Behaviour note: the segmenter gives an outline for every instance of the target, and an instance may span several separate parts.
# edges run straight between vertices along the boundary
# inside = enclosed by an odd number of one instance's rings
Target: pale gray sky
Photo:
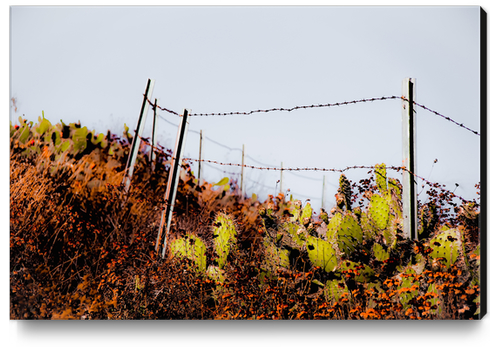
[[[17,114],[11,108],[10,119],[15,122],[20,114],[35,122],[42,111],[52,123],[78,121],[96,131],[122,134],[124,122],[134,130],[148,77],[156,80],[153,95],[161,106],[179,112],[188,107],[194,113],[226,112],[330,103],[401,94],[402,80],[406,77],[416,78],[417,102],[480,132],[480,7],[464,7],[76,7],[11,7],[11,59],[10,92],[17,100]],[[355,165],[373,165],[383,162],[388,165],[401,166],[401,100],[389,100],[336,107],[253,114],[249,116],[191,117],[189,127],[196,132],[203,129],[207,137],[234,149],[246,145],[247,164],[256,165],[256,161],[274,166],[299,167],[342,168]],[[450,191],[459,183],[455,193],[467,198],[476,198],[474,185],[480,181],[480,137],[418,107],[418,175],[445,184]],[[283,183],[297,199],[311,198],[312,205],[318,211],[321,202],[323,174],[327,176],[327,209],[333,206],[339,174],[318,172],[284,173]],[[246,191],[258,193],[260,198],[279,192],[279,173],[246,169]],[[241,163],[241,151],[229,151],[209,141],[205,148],[205,158],[225,162]],[[158,142],[173,149],[177,128],[160,119]],[[205,165],[204,178],[215,183],[229,172],[239,173],[240,168]],[[197,159],[199,136],[191,131],[188,135],[184,155]],[[367,178],[367,170],[350,170],[345,173],[349,179]],[[165,119],[177,125],[178,116],[160,112]],[[144,134],[149,137],[151,122],[148,116]]]

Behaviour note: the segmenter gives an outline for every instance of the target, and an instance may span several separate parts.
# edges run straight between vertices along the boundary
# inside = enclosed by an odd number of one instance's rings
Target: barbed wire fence
[[[322,181],[322,179],[300,175],[295,172],[304,171],[342,172],[353,169],[375,169],[371,166],[351,166],[343,169],[321,168],[282,168],[265,163],[259,161],[247,154],[244,156],[262,166],[245,164],[225,163],[214,160],[203,160],[188,158],[182,158],[194,162],[203,162],[208,167],[219,169],[212,165],[243,167],[255,170],[279,171],[288,172],[293,175],[304,179],[316,181]],[[219,113],[189,113],[190,117],[233,116],[238,115],[248,116],[257,113],[282,112],[291,112],[296,110],[316,108],[337,107],[346,105],[398,99],[403,100],[407,100],[404,96],[390,96],[376,97],[333,103],[296,106],[289,108],[281,108],[259,109],[244,112],[238,111]],[[413,101],[414,104],[460,127],[469,131],[480,137],[480,133],[467,127],[451,118],[431,109],[424,105]],[[232,147],[226,145],[211,138],[207,137],[206,140],[230,151],[242,151],[242,148]],[[147,98],[149,105],[162,111],[171,114],[179,116],[178,112],[157,105]],[[269,189],[276,189],[277,187],[268,186],[259,181],[247,180],[258,186]],[[425,188],[426,184],[435,184],[420,176],[413,175],[425,182],[418,194],[419,196]],[[178,128],[178,125],[166,119],[160,114],[158,114],[159,118],[172,125]],[[398,171],[407,170],[403,167],[399,167],[392,166],[386,168]],[[234,172],[221,170],[224,173],[231,175],[239,175],[239,172]],[[201,134],[197,131],[191,129],[187,130],[192,133]],[[294,195],[302,196],[306,196],[294,191]],[[454,195],[464,201],[467,199]],[[312,197],[309,199],[321,199],[316,197]]]
[[[403,202],[404,234],[408,237],[417,239],[417,203],[418,197],[426,185],[438,188],[451,198],[458,198],[465,204],[467,200],[444,188],[445,186],[437,183],[433,183],[421,176],[416,174],[415,163],[415,105],[440,117],[478,136],[480,133],[451,118],[431,109],[424,105],[414,101],[415,79],[405,78],[402,85],[402,94],[408,96],[399,96],[395,95],[362,99],[333,103],[306,105],[283,108],[258,109],[249,111],[238,111],[219,113],[191,113],[188,109],[184,109],[182,116],[172,110],[157,105],[157,98],[153,104],[151,98],[154,82],[149,78],[143,101],[142,109],[135,134],[136,138],[131,149],[131,153],[141,140],[138,131],[141,120],[145,121],[148,105],[153,107],[154,115],[153,134],[155,133],[156,113],[157,109],[181,117],[175,148],[175,152],[172,161],[171,175],[165,196],[165,210],[162,214],[162,220],[157,239],[156,247],[157,251],[164,224],[166,225],[165,243],[163,249],[163,258],[165,254],[167,237],[170,226],[178,181],[178,173],[181,166],[185,161],[192,163],[196,161],[201,169],[201,163],[212,164],[222,166],[241,167],[241,194],[245,195],[243,188],[244,169],[275,171],[280,171],[281,177],[276,184],[281,181],[281,190],[282,192],[282,172],[309,171],[334,172],[342,173],[348,170],[359,169],[377,170],[377,166],[358,165],[350,166],[341,169],[335,168],[308,167],[284,168],[282,161],[280,168],[259,163],[263,166],[245,164],[245,144],[242,148],[242,164],[223,162],[216,160],[202,159],[202,153],[203,131],[200,132],[200,141],[199,158],[182,158],[182,150],[186,137],[189,117],[237,116],[249,116],[256,113],[283,112],[290,112],[302,109],[324,108],[379,101],[396,100],[402,100],[403,159],[404,166],[383,166],[388,170],[402,171],[403,181]],[[240,150],[212,140],[216,144],[228,149],[229,151]],[[425,183],[422,189],[417,193],[417,179]],[[134,164],[128,161],[128,167],[132,169]],[[152,138],[152,158],[154,147],[154,138]],[[189,131],[197,133],[193,129]],[[272,189],[269,185],[265,187]]]
[[[254,184],[248,188],[253,189],[257,187],[267,189],[276,193],[277,189],[277,181],[275,187],[273,187],[256,180],[248,179],[246,181]],[[206,140],[230,151],[235,151],[242,152],[242,148],[232,147],[228,146],[209,137],[206,137]],[[216,165],[212,165],[211,163],[203,161],[207,168],[208,167],[221,172],[228,175],[233,176],[239,176],[241,172],[224,171],[226,170],[219,169]],[[247,154],[246,153],[245,157],[250,160],[254,162],[263,166],[270,167],[274,167],[278,168],[279,166],[266,163],[262,162]],[[309,196],[299,193],[288,188],[287,192],[292,195],[306,197],[312,200],[320,200],[323,198]],[[290,172],[291,175],[307,180],[316,181],[322,181],[322,178],[316,178],[300,175],[294,172]],[[157,114],[158,117],[163,120],[167,123],[173,126],[178,128],[179,125],[172,122],[168,120],[160,114]],[[189,129],[188,132],[194,133],[200,136],[200,132],[195,130]],[[334,187],[335,187],[329,180],[328,185]],[[176,112],[172,112],[172,114],[177,114]],[[146,141],[148,144],[150,143]]]

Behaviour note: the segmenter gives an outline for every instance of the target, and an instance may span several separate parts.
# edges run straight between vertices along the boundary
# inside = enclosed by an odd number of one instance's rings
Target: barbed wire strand
[[[247,164],[225,163],[213,160],[204,159],[186,158],[182,158],[183,161],[188,161],[192,163],[202,161],[200,162],[216,164],[223,166],[230,166],[243,167],[251,169],[273,171],[312,171],[335,172],[342,173],[349,170],[356,169],[376,169],[376,166],[359,165],[349,166],[342,169],[332,168],[303,167],[291,168],[262,167]],[[468,202],[468,200],[460,196],[459,196],[448,190],[443,188],[440,184],[436,184],[428,180],[423,177],[412,172],[402,165],[401,167],[395,166],[386,166],[385,169],[389,170],[393,170],[398,172],[405,171],[409,173],[413,176],[425,182],[431,186],[438,185],[437,189],[438,188],[444,191],[450,193],[454,197],[458,198],[464,202]],[[153,147],[157,150],[162,152],[161,150],[151,145],[148,140],[139,136],[148,146]],[[176,159],[173,156],[172,159]]]
[[[291,168],[260,167],[252,165],[244,164],[228,163],[224,163],[216,161],[204,159],[182,158],[187,161],[196,162],[201,161],[211,163],[224,166],[241,166],[252,169],[272,171],[312,171],[335,172],[342,173],[349,170],[356,169],[378,169],[374,166],[360,165],[348,166],[342,169],[330,168],[303,167]],[[423,177],[419,175],[415,174],[403,166],[386,166],[385,169],[399,172],[401,171],[405,171],[409,173],[413,176],[423,181],[432,186],[436,184],[427,180]],[[447,192],[451,193],[451,195],[460,199],[465,202],[469,201],[461,197],[448,190],[443,188],[440,185],[438,188]]]
[[[398,99],[408,101],[405,97],[392,95],[394,96],[388,96],[369,98],[333,103],[296,106],[289,108],[282,108],[260,109],[243,112],[238,111],[219,113],[207,113],[189,114],[189,116],[219,116],[242,115],[250,115],[256,113],[265,113],[277,111],[284,111],[289,112],[300,109],[319,108],[332,107],[360,103],[389,100]],[[445,116],[438,112],[433,110],[426,106],[414,101],[413,103],[418,106],[453,123],[479,136],[480,136],[480,133],[467,127],[463,123],[459,123],[447,116]],[[177,112],[161,107],[157,105],[158,108],[164,111],[177,115],[179,115]],[[148,103],[154,107],[156,106],[147,98]]]

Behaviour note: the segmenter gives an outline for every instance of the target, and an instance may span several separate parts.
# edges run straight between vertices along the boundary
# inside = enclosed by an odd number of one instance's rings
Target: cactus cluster
[[[231,251],[236,247],[237,241],[237,232],[235,224],[232,218],[224,213],[220,213],[216,217],[213,224],[213,236],[214,241],[213,245],[217,259],[217,266],[211,264],[207,267],[207,261],[206,254],[207,248],[201,238],[193,234],[187,234],[173,240],[170,244],[170,251],[173,256],[182,257],[189,259],[194,263],[196,272],[205,272],[207,276],[217,282],[223,283],[226,277],[225,270],[227,259]]]

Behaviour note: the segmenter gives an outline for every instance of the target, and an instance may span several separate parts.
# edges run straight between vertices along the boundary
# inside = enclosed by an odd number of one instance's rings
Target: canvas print
[[[157,7],[37,6],[11,6],[10,19],[10,320],[479,320],[486,314],[486,161],[486,75],[486,12],[478,6],[425,7],[283,6],[161,6]]]

